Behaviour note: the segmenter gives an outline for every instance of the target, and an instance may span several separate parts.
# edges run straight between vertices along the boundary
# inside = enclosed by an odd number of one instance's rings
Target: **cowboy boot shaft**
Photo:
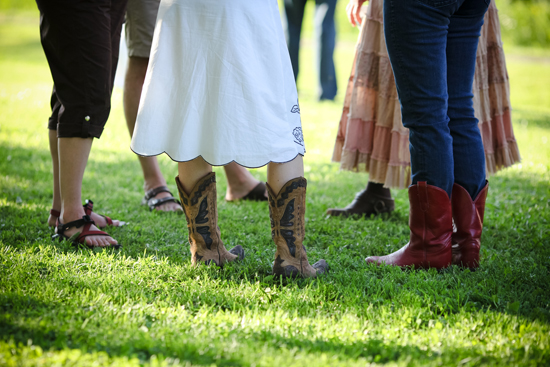
[[[452,196],[452,205],[453,217],[456,228],[456,232],[452,234],[452,243],[458,245],[456,249],[457,255],[455,261],[457,265],[463,265],[472,268],[478,267],[479,261],[480,241],[482,232],[486,198],[488,194],[488,182],[473,201],[471,197],[465,188],[455,183],[453,187]]]
[[[416,185],[412,185],[409,190],[410,214],[409,213],[410,241],[411,249],[425,251],[427,250],[434,251],[439,247],[443,248],[451,243],[451,232],[448,228],[452,228],[452,213],[450,199],[445,191],[432,185],[428,185],[424,182],[420,182]]]
[[[277,196],[270,188],[268,189],[269,205],[271,224],[271,232],[272,238],[277,246],[277,251],[287,253],[291,256],[299,260],[302,253],[300,250],[305,236],[305,215],[306,203],[305,198],[306,194],[307,182],[305,178],[300,178],[290,181],[285,184]]]
[[[203,179],[198,182],[189,195],[186,194],[178,179],[176,180],[181,201],[184,203],[184,211],[186,218],[192,252],[197,247],[205,247],[211,251],[213,245],[218,243],[219,238],[217,228],[216,183],[214,173],[208,175]]]
[[[410,211],[409,216],[410,238],[409,243],[393,253],[383,256],[372,256],[365,259],[369,263],[385,264],[403,267],[428,268],[442,269],[450,265],[451,261],[452,212],[450,199],[445,191],[435,186],[429,185],[425,182],[419,182],[409,187],[409,193]]]
[[[227,252],[221,239],[220,230],[217,223],[218,220],[216,182],[215,173],[212,172],[200,179],[196,184],[189,194],[186,193],[178,177],[176,179],[178,190],[186,218],[189,237],[190,248],[192,256],[192,263],[195,264],[201,261],[206,262],[213,260],[217,265],[222,266],[225,262],[234,260],[235,256]]]
[[[268,184],[268,198],[270,213],[272,238],[276,245],[275,261],[273,267],[273,274],[291,277],[301,276],[308,277],[314,277],[319,273],[325,272],[329,267],[323,259],[312,266],[308,262],[306,250],[303,244],[305,236],[305,220],[307,180],[302,177],[298,177],[287,182],[276,195]]]

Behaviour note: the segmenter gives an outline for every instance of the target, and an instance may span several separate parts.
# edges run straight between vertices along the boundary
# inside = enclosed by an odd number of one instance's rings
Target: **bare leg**
[[[237,200],[242,198],[252,191],[260,182],[254,178],[250,172],[245,168],[234,162],[227,164],[224,168],[228,183],[226,193],[226,201],[232,201]],[[265,195],[267,196],[267,191]]]
[[[54,130],[49,130],[49,143],[53,169],[53,196],[52,209],[61,212],[62,204],[60,184],[59,161],[57,132]],[[96,223],[102,227],[108,226],[104,217],[93,212],[91,217]],[[57,217],[50,214],[48,218],[48,225],[55,228]],[[121,221],[113,220],[113,226],[119,226]]]
[[[298,155],[295,159],[289,162],[285,163],[274,163],[272,162],[268,164],[267,177],[267,181],[274,193],[278,193],[285,184],[289,181],[295,178],[304,176],[303,159],[302,155]]]
[[[133,135],[143,84],[147,69],[149,58],[130,57],[128,63],[128,68],[126,73],[124,86],[123,105],[127,126],[131,136]],[[144,189],[147,191],[160,186],[166,186],[166,182],[162,174],[156,157],[144,157],[138,156],[142,169],[144,177]],[[182,210],[181,206],[174,202],[167,202],[158,206],[156,210],[167,211],[178,211]],[[160,199],[164,197],[170,197],[169,193],[163,192],[156,195],[155,198]]]
[[[85,214],[82,204],[81,191],[84,172],[87,163],[93,140],[92,138],[85,139],[79,138],[58,138],[59,176],[59,189],[61,200],[61,211],[60,222],[67,223],[76,220],[81,219]],[[105,247],[111,244],[117,244],[117,241],[108,236],[87,236],[86,243],[91,246]],[[69,237],[83,229],[81,228],[70,228],[64,233]],[[91,226],[90,230],[98,230],[96,226]]]
[[[53,196],[52,209],[59,211],[61,211],[61,197],[59,181],[59,166],[58,149],[58,145],[57,130],[49,130],[49,144],[52,161],[53,169]],[[48,225],[53,228],[56,224],[57,217],[50,215],[48,219]]]
[[[212,171],[212,166],[205,161],[202,157],[199,157],[187,162],[178,162],[178,168],[179,180],[186,194],[189,194],[201,178],[202,178]]]
[[[277,277],[281,276],[288,277],[314,277],[327,271],[328,265],[325,260],[320,260],[313,265],[309,264],[307,253],[303,243],[305,236],[305,226],[306,192],[307,182],[303,175],[303,157],[299,154],[295,159],[289,162],[280,164],[276,163],[269,163],[268,168],[269,211],[270,217],[272,238],[276,246],[275,259],[273,266],[273,274]]]

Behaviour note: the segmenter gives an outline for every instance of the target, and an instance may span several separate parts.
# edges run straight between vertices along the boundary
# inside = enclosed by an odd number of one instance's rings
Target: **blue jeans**
[[[314,22],[315,26],[316,44],[316,60],[319,70],[319,99],[324,99],[333,100],[337,92],[336,76],[333,55],[335,46],[336,32],[334,17],[337,0],[315,0],[316,5]],[[299,52],[301,32],[304,11],[307,0],[284,0],[286,19],[286,30],[287,43],[294,72],[295,79],[297,80],[299,69]]]
[[[450,195],[455,182],[462,186],[474,197],[485,185],[485,156],[478,121],[474,116],[472,87],[478,41],[484,16],[490,0],[384,0],[384,29],[388,51],[394,74],[401,106],[403,125],[409,129],[412,179],[413,184],[423,181],[443,189]]]

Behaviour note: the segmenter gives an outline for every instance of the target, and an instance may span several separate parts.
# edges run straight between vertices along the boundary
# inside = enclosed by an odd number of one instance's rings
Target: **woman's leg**
[[[61,200],[61,211],[60,222],[66,224],[73,221],[81,219],[85,214],[81,197],[82,181],[92,144],[92,138],[58,138],[58,145],[59,167],[59,184]],[[117,244],[116,240],[109,236],[97,236],[91,235],[84,238],[87,245],[103,247],[111,245]],[[82,230],[82,227],[73,227],[66,230],[64,234],[69,237]],[[98,229],[95,225],[91,225],[90,230],[97,231]]]
[[[307,181],[303,176],[303,157],[299,155],[293,160],[286,163],[268,163],[268,190],[272,237],[276,245],[275,261],[273,267],[273,272],[275,276],[292,277],[300,276],[307,277],[314,277],[328,270],[328,266],[325,260],[320,260],[311,266],[308,261],[306,250],[303,244],[305,236],[305,218]]]
[[[50,129],[48,134],[50,153],[51,153],[53,172],[53,192],[52,209],[59,212],[61,211],[61,198],[59,178],[59,165],[58,144],[57,131]],[[48,225],[53,228],[56,224],[58,216],[50,214],[48,221]]]
[[[125,77],[124,85],[123,104],[125,117],[130,136],[132,136],[135,126],[139,103],[141,95],[143,84],[147,69],[149,58],[135,57],[129,57],[128,66]],[[161,186],[166,186],[166,182],[161,172],[157,157],[149,157],[137,156],[142,169],[144,180],[144,190],[147,192]],[[156,210],[165,211],[181,211],[180,205],[176,202],[172,201],[168,201],[157,206]],[[173,196],[168,192],[161,192],[153,197],[159,199]]]
[[[485,205],[488,189],[486,178],[485,157],[481,135],[478,126],[478,121],[474,116],[472,87],[478,42],[480,30],[487,7],[485,1],[478,1],[466,0],[450,20],[447,47],[448,87],[448,115],[450,119],[449,125],[453,139],[454,169],[455,182],[452,193],[452,205],[453,217],[456,229],[452,236],[453,248],[453,264],[475,269],[479,264],[480,239],[482,233]]]
[[[451,262],[452,211],[450,199],[454,178],[454,165],[452,147],[452,139],[448,125],[447,106],[447,86],[446,47],[449,18],[459,5],[460,0],[442,4],[440,0],[385,0],[384,5],[384,28],[387,46],[401,104],[403,125],[409,129],[412,178],[413,185],[409,188],[410,212],[409,216],[410,236],[410,243],[390,255],[367,257],[366,262],[401,266],[446,268]]]
[[[191,192],[200,179],[204,178],[208,174],[212,172],[212,166],[205,161],[201,156],[197,158],[186,162],[178,162],[178,173],[179,175],[177,179],[187,194]]]
[[[187,162],[179,162],[178,167],[179,176],[176,181],[187,223],[192,263],[194,264],[214,262],[218,266],[223,266],[225,263],[244,258],[244,249],[239,245],[227,251],[221,239],[221,234],[218,225],[216,179],[215,173],[212,172],[212,166],[201,157]]]
[[[260,181],[254,178],[250,171],[242,166],[234,162],[232,162],[224,166],[227,182],[226,201],[233,201],[244,198],[254,190],[260,183]],[[264,184],[262,182],[261,186],[265,190]],[[264,195],[268,195],[265,191]]]
[[[283,163],[274,163],[272,162],[268,164],[267,175],[267,182],[272,190],[277,194],[285,184],[292,179],[304,176],[303,159],[302,155],[298,155],[295,159],[289,162]]]
[[[472,85],[474,76],[477,49],[480,32],[487,6],[485,1],[466,0],[458,10],[450,19],[446,48],[447,70],[448,110],[449,126],[453,144],[454,174],[454,182],[465,188],[473,199],[485,186],[486,178],[485,157],[481,135],[478,125],[478,121],[474,115]]]

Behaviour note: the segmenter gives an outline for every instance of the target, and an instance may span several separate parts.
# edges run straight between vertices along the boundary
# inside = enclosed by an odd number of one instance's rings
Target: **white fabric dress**
[[[296,87],[276,0],[161,0],[150,58],[131,147],[135,153],[145,156],[157,155],[165,152],[175,161],[189,161],[201,155],[211,165],[224,165],[233,161],[247,167],[260,167],[272,161],[280,163],[289,161],[305,153]]]

